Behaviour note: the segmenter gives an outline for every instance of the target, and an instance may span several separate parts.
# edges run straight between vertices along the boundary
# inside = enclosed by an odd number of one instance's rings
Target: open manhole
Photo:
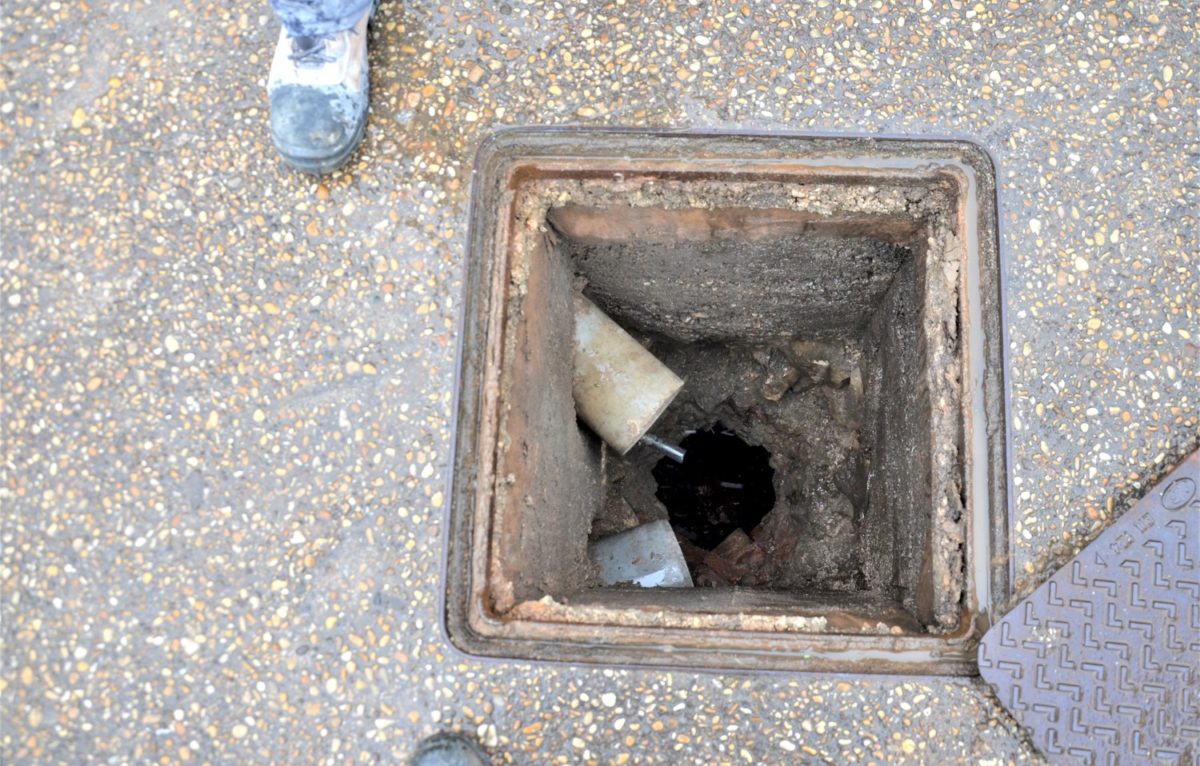
[[[531,659],[732,668],[974,673],[974,645],[1009,592],[1000,300],[993,168],[983,151],[967,142],[524,130],[501,133],[481,149],[474,183],[447,577],[447,629],[454,644],[472,654]],[[640,446],[619,457],[577,421],[572,393],[573,299],[579,290],[687,381],[653,432],[687,447],[694,464],[667,465],[661,454]],[[694,588],[600,587],[588,555],[589,541],[659,519],[670,520],[691,569]]]

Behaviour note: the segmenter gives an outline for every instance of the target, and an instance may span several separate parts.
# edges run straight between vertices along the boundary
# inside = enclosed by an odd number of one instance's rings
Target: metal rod
[[[661,452],[676,462],[683,463],[685,456],[685,451],[680,448],[662,440],[655,436],[647,433],[642,437],[640,441],[647,446],[651,447]]]

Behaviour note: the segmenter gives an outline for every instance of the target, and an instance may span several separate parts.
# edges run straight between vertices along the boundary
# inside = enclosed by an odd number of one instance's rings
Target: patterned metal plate
[[[1055,763],[1104,765],[1156,763],[1194,765],[1200,760],[1200,453],[1195,452],[1078,555],[1000,621],[985,635],[978,652],[979,670],[1014,717],[1029,730],[1037,746]]]

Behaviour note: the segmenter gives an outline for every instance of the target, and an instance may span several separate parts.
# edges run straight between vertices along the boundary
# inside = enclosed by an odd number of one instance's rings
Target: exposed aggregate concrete
[[[931,678],[712,675],[477,662],[452,653],[440,632],[438,599],[458,303],[471,158],[483,136],[502,125],[570,124],[969,136],[997,159],[1002,247],[1007,259],[1015,566],[1027,590],[1100,530],[1196,442],[1200,411],[1196,10],[1187,3],[925,3],[892,7],[881,2],[751,3],[403,3],[384,1],[372,33],[373,109],[364,148],[344,170],[319,182],[284,169],[268,143],[264,84],[277,29],[265,4],[19,2],[5,5],[0,82],[0,320],[2,324],[0,760],[5,762],[400,763],[419,737],[448,728],[476,735],[500,763],[1001,763],[1037,761],[1012,724],[977,682]]]

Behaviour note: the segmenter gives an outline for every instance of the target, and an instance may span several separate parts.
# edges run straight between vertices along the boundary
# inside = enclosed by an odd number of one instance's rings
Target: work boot
[[[272,62],[268,84],[271,135],[277,149],[287,163],[300,170],[311,173],[326,173],[343,165],[351,156],[363,137],[367,117],[369,84],[367,48],[367,26],[373,11],[373,5],[353,27],[324,36],[309,37],[291,36],[285,27],[281,32]]]
[[[434,735],[424,740],[419,744],[410,761],[408,766],[491,766],[491,762],[483,751],[471,740],[456,734],[444,733]]]

